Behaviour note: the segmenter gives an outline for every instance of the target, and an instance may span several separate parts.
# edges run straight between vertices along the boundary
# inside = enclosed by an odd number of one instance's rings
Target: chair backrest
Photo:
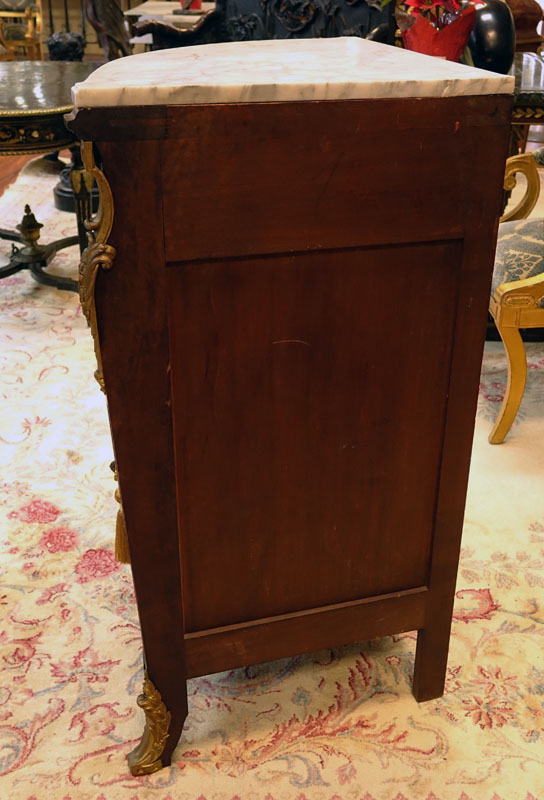
[[[39,9],[36,0],[0,0],[0,12],[14,13],[19,12],[25,12],[29,8],[34,8]]]
[[[0,17],[0,61],[15,60],[15,54],[14,50],[6,40],[4,34],[3,22]]]
[[[3,22],[2,31],[3,38],[2,43],[12,54],[14,48],[23,48],[27,56],[34,61],[42,58],[41,47],[42,15],[41,10],[41,0],[0,0],[0,22]]]

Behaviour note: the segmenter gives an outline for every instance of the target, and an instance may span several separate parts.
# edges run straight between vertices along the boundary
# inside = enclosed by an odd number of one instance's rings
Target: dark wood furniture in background
[[[118,0],[86,0],[86,8],[88,20],[96,32],[97,38],[106,58],[110,60],[129,55],[131,51],[131,46],[123,12]]]
[[[316,0],[310,3],[301,3],[296,0],[286,0],[282,3],[275,0],[217,0],[215,10],[208,12],[196,21],[190,30],[182,30],[162,21],[146,19],[133,24],[132,29],[136,35],[153,34],[153,49],[162,49],[180,46],[189,46],[219,42],[295,38],[331,38],[341,36],[357,36],[393,44],[396,27],[393,2],[384,7],[378,2],[353,2],[349,0]]]
[[[67,148],[73,148],[77,152],[76,138],[65,126],[64,115],[72,109],[71,88],[74,83],[84,80],[95,68],[94,64],[62,62],[9,61],[0,64],[0,84],[3,88],[3,94],[0,100],[0,157],[17,155],[49,153]],[[82,229],[75,235],[44,246],[31,242],[37,231],[34,219],[21,208],[23,230],[15,231],[0,229],[0,238],[16,243],[8,263],[0,268],[0,279],[23,269],[29,269],[35,279],[41,283],[77,292],[77,281],[49,273],[44,270],[59,249],[80,243],[85,247],[86,237]],[[89,208],[82,208],[79,215],[81,229],[83,216],[88,215]]]
[[[143,741],[129,759],[133,774],[144,774],[169,763],[187,715],[186,678],[403,631],[419,630],[412,691],[419,702],[439,697],[443,691],[490,284],[511,115],[511,97],[495,96],[80,109],[69,124],[72,131],[99,150],[104,174],[93,166],[93,146],[85,145],[87,165],[100,182],[104,210],[82,268],[82,301],[96,338],[100,382],[105,385],[145,653],[146,681],[139,702],[147,715]]]
[[[542,20],[543,16],[543,12],[541,7],[537,0],[506,0],[513,14],[516,31],[516,50],[519,52],[539,52],[543,41],[543,37],[537,30],[539,24]]]

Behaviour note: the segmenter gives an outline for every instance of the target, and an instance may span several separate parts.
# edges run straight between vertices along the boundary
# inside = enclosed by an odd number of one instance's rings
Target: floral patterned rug
[[[544,344],[529,345],[529,381],[522,408],[505,444],[491,447],[486,439],[504,391],[506,372],[501,344],[486,346],[445,697],[418,706],[410,692],[415,636],[411,633],[193,680],[189,682],[190,715],[171,767],[149,777],[131,778],[124,757],[140,737],[144,718],[135,701],[142,684],[141,645],[129,569],[116,563],[112,554],[116,508],[109,465],[112,455],[103,396],[95,383],[91,340],[76,295],[37,285],[25,271],[0,282],[0,732],[0,800],[544,800]],[[27,201],[45,226],[44,240],[74,233],[74,217],[52,209],[51,193],[57,169],[39,159],[29,164],[0,201],[2,227],[17,224]],[[76,276],[77,248],[59,254],[52,269]]]

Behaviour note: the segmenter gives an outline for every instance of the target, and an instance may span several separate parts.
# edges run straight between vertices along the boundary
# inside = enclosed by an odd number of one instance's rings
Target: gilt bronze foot
[[[168,765],[160,760],[169,734],[171,715],[167,709],[159,693],[145,672],[143,692],[138,698],[137,703],[144,712],[147,719],[141,741],[135,749],[128,754],[127,758],[132,776],[139,776],[153,773]]]

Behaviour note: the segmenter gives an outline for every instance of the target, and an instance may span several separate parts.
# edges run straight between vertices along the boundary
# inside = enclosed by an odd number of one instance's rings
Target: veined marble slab
[[[512,93],[514,77],[501,75],[355,37],[253,41],[184,47],[135,55],[111,61],[93,72],[85,82],[76,84],[72,90],[75,107],[191,104],[415,97],[437,97]]]

